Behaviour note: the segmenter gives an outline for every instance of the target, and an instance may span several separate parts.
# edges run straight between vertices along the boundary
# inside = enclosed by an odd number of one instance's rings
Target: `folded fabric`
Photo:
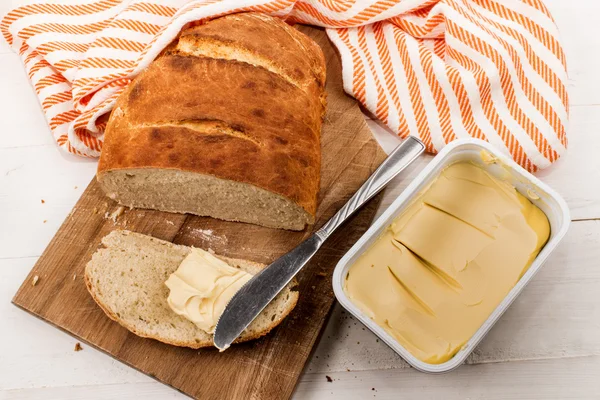
[[[541,0],[381,0],[170,0],[164,1],[120,0],[70,1],[66,3],[41,3],[27,5],[8,12],[0,25],[4,38],[21,56],[57,143],[68,152],[96,158],[102,150],[103,133],[110,110],[122,89],[169,44],[186,24],[231,13],[250,11],[268,13],[285,19],[289,22],[323,26],[342,56],[344,89],[399,136],[413,135],[423,140],[429,152],[435,152],[454,139],[472,136],[489,141],[530,171],[546,167],[559,158],[567,147],[568,98],[566,88],[566,63],[554,21]]]

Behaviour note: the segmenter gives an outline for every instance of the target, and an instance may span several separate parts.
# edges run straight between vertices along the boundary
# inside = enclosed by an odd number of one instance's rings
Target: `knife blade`
[[[214,337],[214,344],[221,352],[228,348],[231,344],[249,325],[260,313],[310,260],[329,236],[351,215],[381,190],[399,173],[403,170],[423,152],[425,147],[421,141],[413,137],[409,137],[393,151],[350,199],[333,217],[311,236],[292,250],[276,260],[246,283],[231,299],[217,322]]]

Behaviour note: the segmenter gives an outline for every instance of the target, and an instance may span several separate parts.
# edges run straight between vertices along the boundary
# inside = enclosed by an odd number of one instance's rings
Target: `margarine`
[[[214,333],[217,321],[231,298],[253,276],[248,273],[230,266],[210,253],[194,247],[178,268],[165,282],[170,291],[167,301],[170,307],[175,313],[188,319],[201,329],[210,334]]]
[[[473,335],[526,271],[548,239],[550,232],[549,222],[544,213],[508,183],[495,178],[480,167],[470,163],[460,162],[447,167],[433,183],[403,211],[376,241],[349,269],[344,288],[349,298],[364,312],[418,359],[428,363],[438,364],[451,359]]]

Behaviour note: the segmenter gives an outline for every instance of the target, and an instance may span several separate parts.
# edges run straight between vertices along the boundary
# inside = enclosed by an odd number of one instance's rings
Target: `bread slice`
[[[96,302],[109,317],[136,335],[157,340],[168,344],[185,347],[198,348],[213,346],[213,335],[207,333],[185,318],[174,313],[167,303],[169,290],[164,283],[177,268],[190,251],[190,247],[178,245],[145,235],[123,230],[115,230],[102,239],[102,245],[93,255],[85,270],[85,280],[88,290]],[[238,338],[235,342],[242,342],[258,338],[266,334],[279,324],[297,304],[298,292],[292,290],[293,282],[279,294]],[[257,273],[266,266],[249,261],[218,256],[230,265],[253,274]]]

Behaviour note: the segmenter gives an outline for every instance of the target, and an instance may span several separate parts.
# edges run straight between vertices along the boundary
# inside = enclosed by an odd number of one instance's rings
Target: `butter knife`
[[[292,250],[275,261],[248,281],[231,299],[217,323],[214,338],[214,344],[221,352],[228,348],[231,344],[308,262],[330,235],[351,215],[387,185],[393,178],[410,164],[424,151],[425,147],[421,141],[413,137],[409,137],[393,151],[350,199],[333,217],[311,236]]]

